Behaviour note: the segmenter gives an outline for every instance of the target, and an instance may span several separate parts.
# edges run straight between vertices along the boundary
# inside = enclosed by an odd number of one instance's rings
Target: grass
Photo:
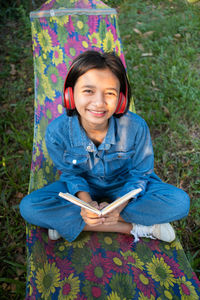
[[[1,231],[0,235],[1,243],[0,259],[1,263],[0,274],[0,291],[1,299],[24,299],[26,272],[25,230],[25,225],[19,213],[18,205],[22,197],[27,193],[30,169],[32,145],[33,121],[33,68],[31,48],[31,38],[29,20],[25,16],[25,12],[21,6],[20,8],[14,8],[15,15],[8,18],[7,23],[3,22],[1,26],[1,46],[0,58],[2,71],[0,75],[1,85],[1,102],[0,121],[1,143],[2,146],[0,152],[1,161],[0,168],[0,191],[1,195],[0,202],[0,215]]]
[[[108,5],[118,8],[119,16],[119,23],[129,76],[134,96],[137,113],[144,117],[150,128],[154,146],[155,158],[155,169],[158,175],[165,181],[182,188],[189,193],[191,200],[191,209],[188,218],[175,222],[176,229],[187,256],[195,272],[199,275],[200,267],[199,233],[200,229],[200,182],[199,178],[200,146],[199,114],[200,108],[200,65],[199,61],[200,35],[199,5],[189,5],[182,0],[167,1],[147,0],[143,1],[137,0],[115,1],[107,0]],[[20,299],[24,297],[26,271],[25,264],[26,257],[25,246],[25,224],[19,213],[18,206],[21,199],[27,193],[31,159],[33,128],[33,104],[34,94],[33,67],[31,47],[31,36],[29,19],[28,15],[31,7],[27,5],[27,1],[14,1],[10,4],[6,2],[0,16],[2,21],[1,28],[1,41],[0,58],[2,71],[0,75],[1,83],[1,114],[0,118],[1,144],[0,155],[1,159],[0,168],[0,189],[1,193],[0,204],[0,217],[1,227],[0,238],[3,242],[0,253],[1,266],[0,271],[0,291],[1,299]],[[36,2],[38,8],[42,1]]]
[[[121,1],[119,8],[119,18],[120,30],[125,53],[129,76],[135,100],[136,110],[149,124],[153,141],[155,156],[155,171],[165,181],[184,189],[191,196],[191,210],[188,218],[174,223],[189,260],[196,273],[200,273],[200,253],[198,240],[200,229],[200,182],[199,178],[200,166],[200,133],[199,129],[200,121],[199,117],[200,105],[200,79],[199,75],[200,71],[199,55],[200,43],[200,35],[199,6],[192,6],[183,1]]]

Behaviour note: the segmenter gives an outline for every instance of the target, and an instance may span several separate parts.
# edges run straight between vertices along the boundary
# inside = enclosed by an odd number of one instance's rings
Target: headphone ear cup
[[[75,108],[75,104],[74,100],[73,91],[72,87],[69,87],[65,89],[64,94],[64,107],[65,107],[70,110],[74,110]]]
[[[123,114],[125,112],[127,105],[127,98],[121,91],[120,93],[118,103],[115,113],[116,114]]]

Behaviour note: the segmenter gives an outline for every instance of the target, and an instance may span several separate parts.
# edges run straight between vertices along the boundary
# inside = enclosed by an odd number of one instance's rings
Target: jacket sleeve
[[[77,167],[76,164],[73,164],[73,157],[71,162],[64,161],[64,155],[66,151],[66,148],[63,142],[61,137],[60,137],[54,133],[50,132],[47,127],[45,138],[47,149],[50,156],[56,168],[61,171],[61,173],[60,180],[65,182],[67,183],[68,191],[71,194],[75,195],[78,191],[82,191],[89,192],[89,186],[87,182],[83,177],[83,173],[80,168]]]
[[[139,127],[135,138],[135,142],[134,146],[135,150],[135,153],[132,158],[132,165],[131,169],[130,169],[126,179],[126,182],[122,188],[119,196],[121,196],[125,194],[134,189],[141,188],[142,190],[140,193],[140,195],[144,194],[146,189],[147,183],[151,174],[153,173],[154,165],[154,157],[152,144],[149,129],[145,121],[143,119],[143,121]]]

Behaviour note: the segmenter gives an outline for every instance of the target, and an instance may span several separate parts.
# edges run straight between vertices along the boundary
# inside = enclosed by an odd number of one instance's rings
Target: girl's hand
[[[120,214],[121,212],[127,204],[126,202],[125,204],[123,204],[118,207],[109,213],[105,215],[104,216],[105,220],[103,224],[108,225],[114,225],[118,223],[120,220],[121,222],[121,218]],[[108,205],[108,203],[104,202],[99,205],[100,210],[101,209],[102,209]]]
[[[119,221],[120,216],[120,212],[118,208],[116,208],[116,209],[109,213],[105,215],[104,214],[105,220],[103,224],[108,225],[114,225],[118,223]]]
[[[104,217],[99,216],[96,214],[84,208],[81,208],[81,215],[86,224],[88,224],[90,226],[95,226],[103,224],[105,219]],[[100,209],[100,208],[97,202],[93,201],[90,201],[89,204],[98,209]]]

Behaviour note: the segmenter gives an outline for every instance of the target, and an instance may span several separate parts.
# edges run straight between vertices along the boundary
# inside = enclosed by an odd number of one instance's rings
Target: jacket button
[[[76,162],[78,161],[74,159],[72,162],[74,164],[78,163]]]

